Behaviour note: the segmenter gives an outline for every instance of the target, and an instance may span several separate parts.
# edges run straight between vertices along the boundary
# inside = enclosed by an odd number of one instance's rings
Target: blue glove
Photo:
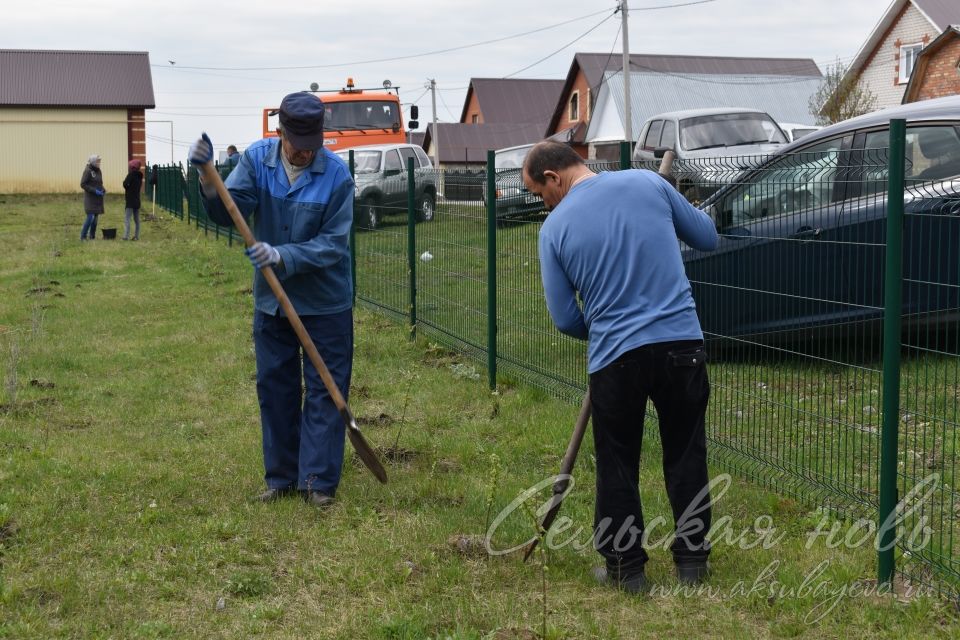
[[[100,188],[96,188],[94,192],[96,196],[101,196],[105,195],[105,193],[104,189]]]
[[[208,135],[204,132],[201,137],[191,144],[189,151],[189,158],[192,164],[202,165],[212,162],[213,158],[213,148],[212,143]]]
[[[267,266],[272,266],[280,263],[281,257],[277,249],[265,242],[257,242],[245,250],[245,252],[251,262],[256,268],[261,269]]]

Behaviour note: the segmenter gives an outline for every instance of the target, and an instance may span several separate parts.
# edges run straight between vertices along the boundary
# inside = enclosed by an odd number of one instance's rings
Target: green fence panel
[[[707,419],[711,459],[720,467],[814,507],[876,522],[880,508],[883,421],[899,420],[895,441],[896,495],[901,500],[917,487],[930,487],[895,530],[897,571],[915,583],[932,584],[948,595],[960,594],[960,495],[957,491],[957,446],[960,363],[960,198],[946,184],[919,180],[924,162],[908,129],[902,244],[902,305],[884,293],[890,154],[889,139],[875,140],[858,150],[830,148],[769,158],[729,157],[673,162],[678,191],[711,214],[720,231],[720,249],[704,253],[681,247],[709,352],[712,393]],[[353,247],[356,301],[401,322],[415,321],[417,334],[467,356],[489,376],[520,380],[578,404],[587,385],[585,343],[562,335],[553,327],[543,299],[536,238],[545,216],[541,202],[525,192],[518,167],[478,171],[418,169],[411,194],[410,167],[387,181],[382,198],[362,197],[358,178]],[[884,383],[883,329],[885,312],[901,318],[899,411],[892,410]],[[175,212],[173,176],[158,168],[158,202]],[[422,185],[428,174],[437,206],[431,220],[421,220]],[[589,162],[595,172],[630,167],[657,170],[659,163]],[[910,541],[913,531],[926,532],[917,546]]]

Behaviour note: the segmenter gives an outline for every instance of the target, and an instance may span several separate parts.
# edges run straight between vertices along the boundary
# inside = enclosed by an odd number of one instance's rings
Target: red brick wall
[[[128,160],[139,159],[142,165],[146,166],[145,116],[144,109],[128,109],[127,118]]]
[[[960,94],[960,69],[957,64],[960,60],[960,37],[954,37],[951,41],[941,47],[928,60],[916,94],[916,101],[934,98]]]

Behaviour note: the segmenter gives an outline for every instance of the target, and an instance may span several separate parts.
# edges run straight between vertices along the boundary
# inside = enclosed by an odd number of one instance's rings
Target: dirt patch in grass
[[[390,446],[391,447],[381,448],[378,450],[381,456],[388,461],[394,463],[404,463],[411,462],[421,456],[420,452],[406,448]]]
[[[456,554],[469,558],[486,558],[488,555],[484,536],[477,534],[456,534],[451,536],[447,540],[447,546]]]
[[[386,413],[381,412],[379,415],[373,417],[369,416],[361,416],[356,418],[357,422],[360,426],[370,426],[379,427],[390,426],[396,421],[393,417]]]

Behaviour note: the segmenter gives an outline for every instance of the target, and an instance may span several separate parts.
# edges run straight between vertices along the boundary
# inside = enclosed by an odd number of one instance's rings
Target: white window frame
[[[901,45],[899,52],[899,66],[898,83],[908,83],[915,67],[917,58],[924,45],[921,41],[914,43]],[[910,66],[908,71],[906,61],[907,55],[911,55]]]
[[[577,90],[572,92],[568,101],[568,122],[575,122],[579,121],[580,111],[580,101],[579,90]],[[576,111],[574,114],[574,101],[576,101]]]

